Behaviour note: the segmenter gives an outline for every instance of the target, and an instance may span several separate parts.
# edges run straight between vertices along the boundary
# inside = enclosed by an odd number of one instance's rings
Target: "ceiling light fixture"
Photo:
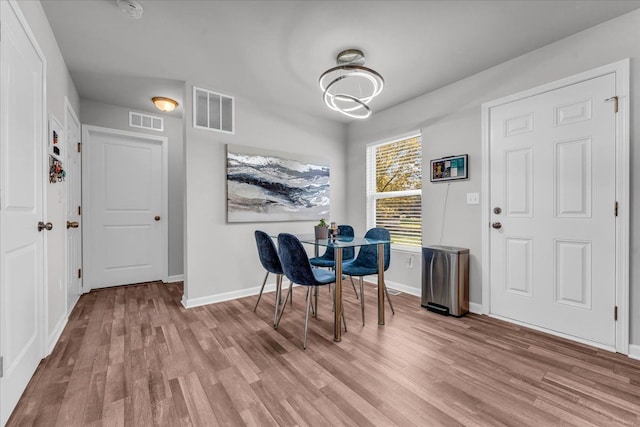
[[[170,98],[162,97],[153,97],[152,100],[155,106],[160,110],[164,112],[170,112],[172,111],[179,105],[178,102]]]
[[[370,116],[372,112],[368,105],[371,100],[381,93],[384,85],[384,78],[374,70],[363,66],[365,59],[363,52],[357,49],[349,49],[341,52],[337,55],[337,66],[325,71],[320,77],[319,82],[325,104],[331,109],[353,118],[364,119]]]
[[[117,4],[119,9],[129,17],[133,19],[140,19],[144,10],[140,4],[133,0],[117,0]]]

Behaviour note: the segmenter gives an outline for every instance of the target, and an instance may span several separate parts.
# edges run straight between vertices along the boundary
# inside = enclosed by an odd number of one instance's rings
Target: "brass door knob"
[[[156,221],[158,221],[162,218],[159,216],[155,216],[154,219]]]
[[[502,224],[499,222],[495,222],[491,225],[494,229],[498,229],[502,228]]]
[[[66,223],[66,227],[67,229],[72,228],[78,228],[79,226],[79,222],[73,221],[67,221]]]
[[[43,221],[39,221],[37,225],[37,228],[39,232],[40,232],[45,229],[48,230],[48,231],[53,229],[53,224],[50,222],[44,223]]]

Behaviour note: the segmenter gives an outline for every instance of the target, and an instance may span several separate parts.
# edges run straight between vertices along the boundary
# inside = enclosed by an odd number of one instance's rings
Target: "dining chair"
[[[312,266],[319,267],[323,267],[335,269],[335,258],[334,249],[328,246],[324,254],[318,257],[314,257],[309,260]],[[338,225],[338,235],[345,237],[354,237],[355,235],[353,226],[348,225]],[[343,249],[343,261],[348,261],[355,258],[355,247],[348,247]],[[358,298],[358,294],[355,285],[352,280],[352,286],[357,300]]]
[[[363,327],[365,322],[364,307],[364,286],[363,277],[369,275],[378,274],[378,256],[377,245],[369,245],[361,247],[357,257],[353,260],[343,263],[342,269],[342,273],[349,276],[353,285],[353,276],[359,277],[361,310]],[[368,230],[364,237],[377,240],[390,240],[390,235],[389,231],[383,228],[373,228]],[[384,271],[388,270],[390,263],[390,243],[384,243]],[[385,295],[393,314],[395,313],[386,285],[383,283]]]
[[[260,261],[265,270],[267,271],[253,311],[255,312],[260,301],[269,273],[276,274],[276,280],[275,305],[274,314],[274,327],[276,326],[278,317],[278,310],[281,300],[281,290],[283,271],[279,256],[272,239],[268,234],[257,229],[254,234],[257,246]],[[290,283],[290,290],[292,286],[292,283]]]
[[[335,273],[331,271],[314,268],[310,264],[308,256],[301,242],[294,235],[286,233],[282,233],[278,235],[278,252],[285,276],[293,283],[307,287],[303,349],[306,349],[306,345],[309,317],[312,299],[312,292],[316,287],[330,284],[335,282]],[[277,329],[285,309],[289,296],[292,291],[292,287],[290,287],[279,316],[276,323],[276,329]],[[343,310],[341,315],[346,333],[346,323]]]

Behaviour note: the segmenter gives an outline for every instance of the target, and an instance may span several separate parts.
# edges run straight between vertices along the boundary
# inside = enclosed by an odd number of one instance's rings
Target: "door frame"
[[[64,119],[65,141],[65,150],[77,149],[76,147],[72,146],[67,132],[69,121],[71,120],[75,121],[78,125],[79,132],[78,137],[81,137],[82,133],[82,126],[77,114],[67,96],[64,96],[64,103],[65,108]],[[65,294],[66,298],[68,296],[70,280],[72,278],[68,277],[68,263],[70,262],[69,255],[68,238],[69,229],[65,228],[65,251],[66,263],[64,275],[66,293]],[[68,180],[65,180],[65,193],[66,197],[65,202],[65,224],[70,219],[66,217],[67,213],[69,195],[71,190],[71,186]],[[83,245],[82,236],[82,227],[80,228],[81,266],[82,269],[82,249]],[[82,171],[79,176],[73,176],[70,178],[80,180],[80,188],[82,188]],[[67,299],[65,299],[65,309],[68,316],[73,307],[66,307]],[[84,293],[84,287],[82,283],[79,296]],[[82,153],[80,153],[80,161],[82,166]],[[80,194],[81,204],[82,206],[82,190]]]
[[[161,217],[167,219],[160,224],[162,230],[161,243],[162,251],[163,252],[161,269],[163,282],[168,282],[168,179],[168,141],[167,137],[138,132],[134,132],[90,125],[82,124],[81,128],[83,148],[81,153],[82,173],[82,198],[83,214],[89,213],[91,206],[91,198],[88,189],[91,188],[91,182],[87,171],[88,165],[87,159],[92,149],[90,138],[90,133],[97,133],[131,137],[161,144],[162,148],[162,168],[161,189],[162,199],[161,203],[162,207]],[[88,233],[82,232],[82,249],[83,269],[91,255],[87,252],[89,247],[86,241]],[[83,283],[83,291],[88,292],[91,290],[84,280]]]
[[[626,59],[507,96],[482,104],[481,109],[482,141],[482,195],[481,199],[482,213],[481,223],[482,237],[482,314],[491,315],[490,299],[490,217],[491,213],[490,174],[490,112],[492,108],[609,74],[614,73],[616,78],[616,93],[618,100],[618,113],[616,117],[616,169],[615,173],[616,191],[616,199],[619,204],[616,222],[615,286],[616,294],[615,298],[618,311],[615,334],[615,351],[624,354],[629,354],[629,324],[630,320],[629,309],[629,268],[630,180],[629,104],[630,60]],[[538,329],[556,335],[593,345],[594,343],[578,339],[574,337],[530,325],[524,325],[533,329]]]
[[[47,99],[47,60],[27,20],[21,10],[17,0],[8,0],[8,5],[14,12],[18,20],[40,60],[42,65],[42,100],[41,113],[42,133],[41,137],[42,151],[40,166],[43,172],[41,201],[42,205],[42,220],[45,222],[48,214],[47,205],[48,173],[48,134]],[[38,291],[39,304],[36,308],[36,322],[41,331],[38,344],[41,359],[45,356],[48,331],[48,270],[47,233],[42,233],[43,244],[42,251],[42,279]],[[0,270],[0,293],[6,284],[2,283],[3,272]],[[0,338],[0,355],[4,355],[4,349]],[[0,332],[3,327],[2,323],[3,315],[0,310]],[[0,402],[4,401],[1,395],[2,387],[0,387]],[[0,188],[2,188],[2,176],[0,172]]]

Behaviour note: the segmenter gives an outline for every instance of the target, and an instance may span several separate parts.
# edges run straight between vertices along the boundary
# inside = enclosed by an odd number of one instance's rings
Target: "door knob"
[[[158,221],[162,218],[159,216],[155,216],[154,219],[156,221]]]
[[[46,225],[43,221],[39,221],[37,225],[37,228],[39,232],[40,232],[45,229],[48,230],[48,231],[53,229],[53,225],[51,222],[47,222]]]
[[[502,228],[502,224],[499,222],[494,222],[490,225],[495,229],[499,229]]]
[[[67,221],[66,223],[66,227],[67,229],[72,228],[78,228],[79,226],[79,222],[73,221]]]

